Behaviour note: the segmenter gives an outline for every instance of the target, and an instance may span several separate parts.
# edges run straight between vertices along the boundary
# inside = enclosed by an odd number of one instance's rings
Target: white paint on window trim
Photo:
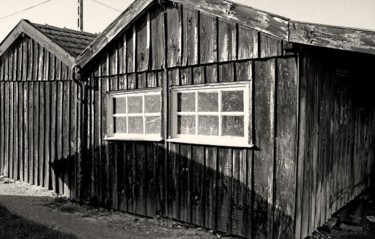
[[[162,105],[161,88],[152,88],[148,89],[113,91],[107,91],[107,121],[106,134],[104,140],[133,141],[150,141],[159,142],[163,140],[162,133],[162,117],[161,112]],[[114,131],[114,117],[126,117],[126,130],[129,131],[129,117],[143,117],[143,134],[116,133]],[[150,95],[159,95],[160,99],[160,112],[156,113],[145,113],[145,97]],[[160,134],[146,134],[146,117],[153,117],[156,116],[160,116]],[[142,96],[142,113],[128,113],[128,98],[133,96]],[[116,98],[121,98],[126,96],[126,113],[114,114],[113,111],[113,100]]]
[[[170,137],[167,142],[205,145],[253,148],[254,146],[250,140],[250,136],[252,129],[250,118],[251,112],[251,81],[245,81],[241,82],[212,83],[201,85],[175,86],[171,87],[171,125],[170,123],[171,131]],[[195,112],[177,112],[177,93],[191,93],[194,92],[197,94],[199,92],[218,92],[219,94],[218,100],[219,112],[203,112],[204,115],[219,115],[219,124],[218,129],[220,135],[222,130],[221,115],[237,115],[244,116],[244,137],[225,136],[210,136],[198,135],[198,122],[196,122],[196,135],[187,135],[177,134],[178,129],[177,128],[178,123],[177,121],[178,115],[199,115],[199,113],[196,105],[195,107]],[[222,104],[221,100],[222,100],[221,94],[222,90],[239,91],[243,91],[244,103],[244,109],[243,113],[237,112],[226,112],[222,114],[221,110]],[[194,103],[198,104],[198,98],[196,98]]]

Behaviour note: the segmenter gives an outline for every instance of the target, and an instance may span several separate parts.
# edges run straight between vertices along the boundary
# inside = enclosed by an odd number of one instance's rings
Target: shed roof
[[[294,21],[280,16],[226,0],[218,0],[214,1],[210,0],[135,0],[132,4],[97,37],[77,58],[77,64],[83,67],[88,63],[108,44],[125,31],[134,20],[154,4],[158,4],[168,2],[177,3],[187,7],[237,23],[292,43],[296,43],[358,52],[370,54],[375,54],[375,32],[367,30],[307,23]]]
[[[83,32],[65,28],[59,28],[54,26],[37,24],[35,23],[30,23],[34,26],[55,42],[67,51],[74,57],[76,57],[96,38],[97,34],[87,33],[89,32]]]
[[[25,34],[37,42],[45,48],[54,54],[67,65],[72,66],[75,62],[75,58],[95,39],[96,35],[90,33],[77,31],[65,28],[60,28],[48,25],[43,25],[29,22],[28,20],[21,20],[17,25],[7,36],[0,45],[0,56],[4,54],[11,45],[23,34]]]

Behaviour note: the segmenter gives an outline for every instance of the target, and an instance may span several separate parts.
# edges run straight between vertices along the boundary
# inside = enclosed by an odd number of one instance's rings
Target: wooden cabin
[[[86,162],[81,192],[85,199],[114,209],[149,217],[160,215],[225,233],[250,238],[304,238],[352,199],[370,187],[370,178],[374,176],[375,105],[371,92],[371,82],[374,77],[370,72],[375,63],[375,32],[299,22],[228,1],[184,0],[157,1],[149,0],[137,0],[98,37],[77,59],[87,96],[85,101],[82,160]]]
[[[75,199],[77,192],[77,164],[79,136],[78,136],[79,102],[77,96],[81,93],[77,85],[72,80],[72,72],[71,68],[75,63],[75,57],[94,39],[95,35],[51,26],[32,23],[26,20],[21,20],[0,45],[0,157],[1,175],[7,175],[11,178],[42,186]]]
[[[250,238],[304,238],[346,204],[374,184],[375,106],[371,96],[372,67],[375,63],[375,32],[299,22],[224,0],[213,1],[201,0],[136,0],[74,60],[75,55],[55,31],[52,37],[46,29],[55,28],[22,21],[0,46],[0,92],[0,160],[3,171],[13,178],[44,186],[85,202],[148,217],[162,216],[232,235]],[[65,29],[59,29],[80,42],[85,35]],[[72,74],[70,67],[78,63],[79,75]]]

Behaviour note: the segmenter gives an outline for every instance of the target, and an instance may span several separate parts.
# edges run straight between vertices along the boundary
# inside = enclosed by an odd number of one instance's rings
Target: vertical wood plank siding
[[[362,60],[354,54],[345,57],[341,53],[334,54],[321,50],[313,54],[309,51],[300,58],[300,100],[299,146],[296,204],[296,231],[295,238],[304,238],[326,221],[338,210],[370,186],[370,178],[374,176],[373,166],[374,160],[374,117],[375,107],[371,100],[371,94],[367,76],[370,74],[371,65],[375,62],[374,58],[362,56]]]
[[[373,105],[364,107],[359,92],[364,89],[354,84],[355,77],[345,71],[347,64],[338,68],[333,63],[321,61],[316,57],[298,56],[292,52],[285,55],[281,40],[241,25],[218,18],[178,4],[168,4],[166,9],[154,6],[144,13],[100,53],[83,71],[86,81],[83,91],[70,80],[71,70],[52,54],[31,39],[22,38],[0,58],[0,171],[13,178],[44,186],[72,198],[113,209],[150,217],[161,215],[229,234],[250,238],[304,238],[340,208],[368,187],[374,156],[374,124],[375,116]],[[159,87],[163,89],[163,128],[167,135],[169,128],[170,86],[198,84],[249,81],[251,90],[249,107],[250,115],[250,141],[255,143],[254,149],[144,141],[105,141],[107,122],[107,91],[142,89]]]
[[[0,101],[0,130],[2,134],[0,143],[1,151],[0,156],[1,172],[15,179],[39,185],[74,198],[76,188],[72,186],[74,181],[69,175],[68,162],[76,163],[77,143],[78,136],[75,132],[79,115],[72,111],[72,106],[77,104],[76,97],[71,97],[69,92],[73,90],[78,91],[77,86],[71,82],[70,69],[49,52],[32,39],[25,37],[17,40],[1,58],[0,89],[1,94]],[[64,144],[60,140],[64,139]],[[55,182],[65,182],[60,184]]]
[[[287,198],[295,192],[296,179],[297,129],[297,103],[298,81],[296,57],[283,57],[281,50],[281,41],[262,34],[256,31],[182,6],[169,6],[165,12],[157,7],[150,9],[104,50],[85,72],[89,77],[87,100],[85,110],[87,130],[85,134],[87,163],[82,172],[87,180],[81,181],[81,186],[90,196],[86,200],[115,209],[151,217],[161,215],[230,234],[246,237],[265,236],[269,238],[291,238],[294,233],[294,203]],[[107,90],[142,89],[162,86],[165,69],[167,73],[169,86],[200,84],[219,82],[240,81],[250,81],[254,97],[253,101],[254,105],[250,104],[251,117],[250,122],[259,122],[254,129],[260,148],[255,151],[248,149],[168,143],[167,152],[163,142],[121,141],[104,141],[106,125]],[[103,196],[96,199],[97,190],[94,186],[98,184]],[[102,151],[102,157],[92,156],[95,151]],[[280,100],[283,108],[277,108],[275,103]],[[99,165],[99,176],[94,172]],[[260,85],[265,85],[264,90],[259,90]],[[269,126],[264,126],[263,121],[269,122]],[[281,180],[282,184],[276,184],[276,180]],[[279,62],[274,56],[282,57]],[[276,91],[282,94],[277,98]],[[269,107],[264,108],[265,101]],[[277,202],[277,208],[272,207]]]

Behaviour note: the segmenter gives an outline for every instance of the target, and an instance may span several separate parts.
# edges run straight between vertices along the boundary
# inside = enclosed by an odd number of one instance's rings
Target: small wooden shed
[[[14,179],[45,187],[76,199],[77,185],[77,164],[78,136],[79,102],[76,97],[80,94],[77,86],[72,80],[71,68],[75,63],[75,57],[94,39],[96,35],[51,26],[32,23],[26,20],[21,20],[17,26],[12,30],[0,45],[0,158],[1,174],[5,174]]]
[[[119,210],[151,217],[161,215],[230,234],[251,238],[303,238],[328,219],[339,209],[370,186],[370,178],[374,176],[375,103],[371,94],[372,68],[375,64],[375,32],[299,22],[224,0],[215,1],[199,0],[173,0],[167,1],[137,0],[100,35],[77,59],[87,91],[83,135],[83,159],[87,165],[83,172],[82,195],[88,200]]]

